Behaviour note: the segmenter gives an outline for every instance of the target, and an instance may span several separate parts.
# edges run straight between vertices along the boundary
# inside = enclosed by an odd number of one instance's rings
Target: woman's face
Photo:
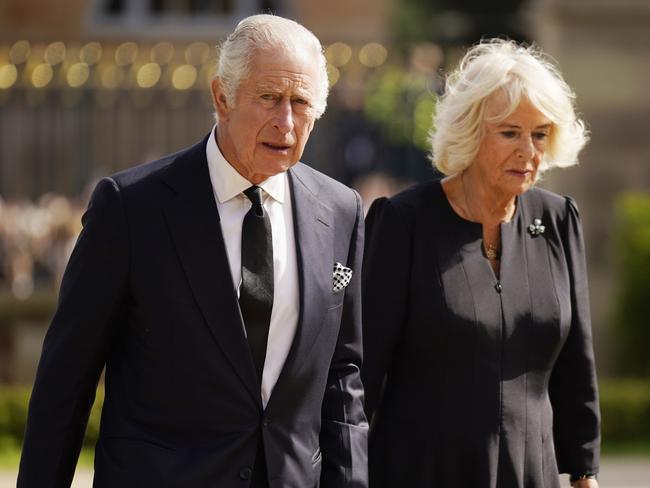
[[[502,121],[496,123],[486,122],[484,133],[479,150],[470,170],[478,170],[482,179],[492,191],[499,195],[510,196],[520,195],[529,189],[535,182],[538,169],[548,144],[552,126],[552,122],[530,103],[527,99],[523,98],[516,110]],[[486,116],[487,120],[503,112],[507,105],[504,94],[497,93],[488,100],[486,108]]]

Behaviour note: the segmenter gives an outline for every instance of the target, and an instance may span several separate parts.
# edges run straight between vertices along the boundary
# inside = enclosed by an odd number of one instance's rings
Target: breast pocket
[[[332,310],[338,308],[342,306],[344,301],[345,294],[344,290],[339,292],[333,292],[331,297],[330,297],[328,306],[328,310]]]

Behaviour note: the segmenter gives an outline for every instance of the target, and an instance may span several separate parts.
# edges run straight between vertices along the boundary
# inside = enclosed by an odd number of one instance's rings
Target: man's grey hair
[[[329,85],[327,73],[327,64],[320,41],[311,31],[295,21],[274,15],[260,14],[247,17],[240,21],[235,29],[218,48],[218,58],[216,71],[214,77],[220,80],[227,102],[230,106],[234,106],[236,101],[236,93],[240,83],[249,75],[251,59],[260,49],[272,52],[279,50],[297,51],[297,49],[313,50],[319,76],[316,88],[316,98],[312,101],[315,119],[320,118],[326,108]],[[218,123],[218,115],[215,111],[215,119]]]

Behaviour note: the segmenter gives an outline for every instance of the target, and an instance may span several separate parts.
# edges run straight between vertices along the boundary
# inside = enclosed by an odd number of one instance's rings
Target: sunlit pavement
[[[611,457],[603,459],[600,478],[600,488],[650,488],[650,457],[640,458]],[[92,488],[92,471],[88,470],[78,470],[71,488]],[[16,485],[16,474],[8,471],[0,472],[0,488],[14,488]],[[569,487],[568,478],[563,477],[563,487]]]
[[[599,485],[603,488],[650,488],[650,457],[637,457],[633,458],[621,457],[607,457],[602,460],[601,471]],[[569,486],[568,479],[565,486]]]

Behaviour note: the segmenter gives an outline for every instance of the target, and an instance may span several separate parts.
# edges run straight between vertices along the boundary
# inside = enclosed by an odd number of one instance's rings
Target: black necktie
[[[267,344],[273,300],[273,260],[272,231],[269,217],[262,204],[262,189],[256,186],[252,186],[243,192],[252,201],[252,206],[244,218],[242,226],[241,265],[242,276],[239,303],[256,369],[261,383]]]

